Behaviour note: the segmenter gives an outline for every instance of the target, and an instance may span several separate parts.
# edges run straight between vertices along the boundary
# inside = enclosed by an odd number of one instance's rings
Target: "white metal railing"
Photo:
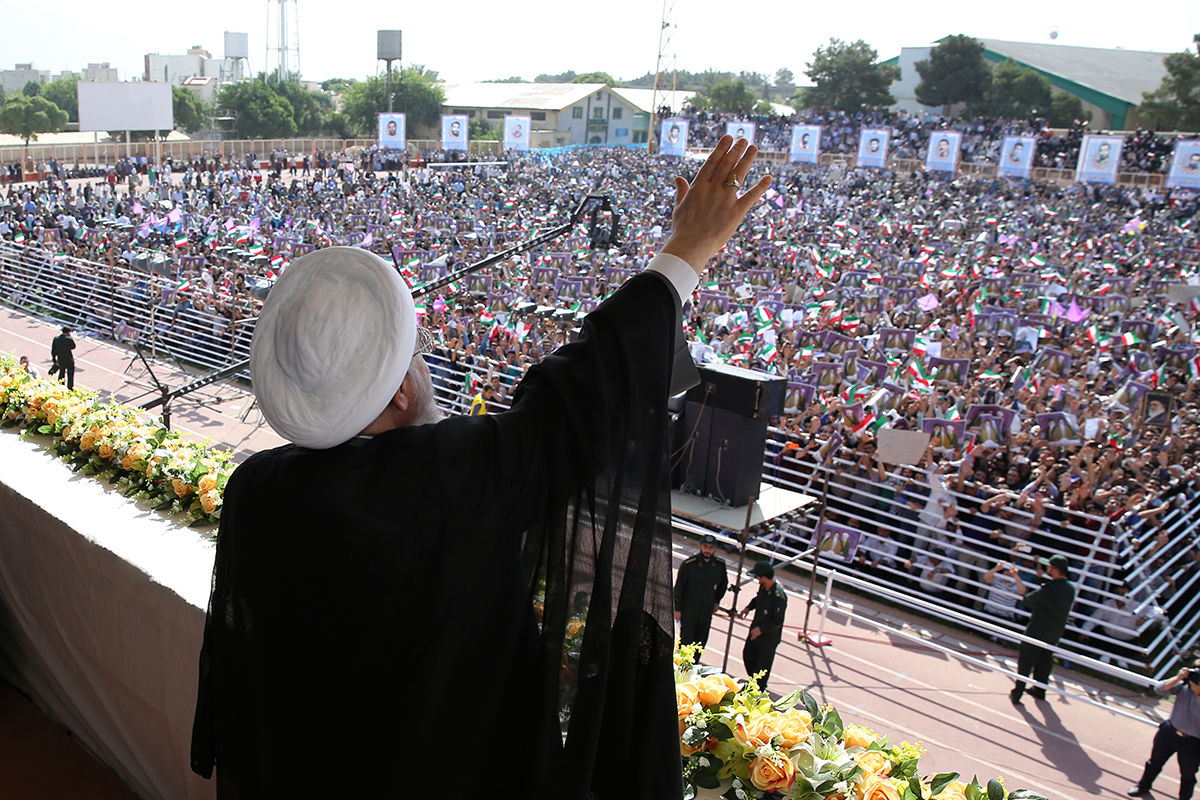
[[[1190,546],[1200,530],[1200,503],[1182,503],[1163,514],[1166,546],[1145,535],[1145,523],[1133,530],[1113,529],[1107,519],[1047,504],[1040,516],[1018,507],[1006,521],[977,509],[986,499],[949,491],[960,510],[957,535],[924,512],[900,508],[891,493],[907,479],[897,472],[862,476],[853,474],[854,465],[840,460],[831,469],[809,462],[777,458],[787,436],[773,428],[764,457],[764,480],[820,496],[827,479],[829,519],[861,529],[867,542],[883,529],[900,541],[909,556],[875,570],[875,583],[893,586],[908,598],[919,598],[936,588],[939,613],[958,609],[974,622],[992,624],[985,605],[990,588],[983,576],[995,561],[1012,559],[1011,545],[1030,540],[1046,553],[1071,552],[1082,585],[1069,630],[1077,638],[1086,622],[1105,602],[1118,596],[1117,585],[1126,581],[1130,600],[1146,619],[1135,627],[1118,630],[1133,642],[1089,630],[1090,643],[1070,642],[1074,655],[1141,659],[1150,675],[1161,676],[1170,669],[1176,653],[1196,645],[1200,631],[1196,611],[1200,601],[1200,574],[1189,568]],[[148,354],[207,371],[247,358],[259,301],[249,292],[227,295],[197,286],[180,293],[177,267],[167,259],[145,271],[63,257],[41,249],[0,242],[0,300],[28,313],[78,328],[80,332],[130,345],[137,341]],[[465,413],[479,385],[497,377],[502,395],[492,406],[502,410],[523,370],[482,356],[455,359],[445,347],[427,356],[439,402],[449,413]],[[817,519],[811,514],[780,524],[760,538],[757,551],[787,560],[809,548]],[[949,548],[946,559],[955,572],[942,588],[926,585],[909,564],[935,548]],[[1023,617],[1018,612],[1013,619],[996,623],[1011,635],[1023,627]],[[993,540],[992,531],[999,525],[1005,531]],[[924,480],[919,471],[912,478],[915,486]],[[1118,564],[1126,568],[1124,576],[1114,573]]]

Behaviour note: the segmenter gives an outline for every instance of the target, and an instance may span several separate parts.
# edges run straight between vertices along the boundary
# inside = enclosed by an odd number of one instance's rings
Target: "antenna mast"
[[[664,0],[663,7],[652,97],[652,104],[648,132],[648,148],[651,153],[656,151],[655,135],[659,109],[663,106],[668,95],[665,86],[664,64],[668,62],[671,75],[671,93],[672,103],[675,96],[675,59],[672,40],[675,25],[669,20],[673,9],[673,0]]]

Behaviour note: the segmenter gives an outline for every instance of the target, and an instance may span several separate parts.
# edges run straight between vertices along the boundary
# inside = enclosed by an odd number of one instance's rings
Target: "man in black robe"
[[[766,177],[740,197],[736,191],[753,163],[756,148],[724,137],[691,184],[678,177],[672,234],[660,255],[585,319],[581,336],[528,371],[507,413],[439,420],[429,371],[419,354],[412,298],[394,270],[358,248],[329,248],[295,262],[273,288],[256,327],[251,368],[262,413],[292,445],[256,454],[238,468],[226,488],[200,672],[191,767],[207,778],[215,766],[221,798],[454,796],[497,791],[525,798],[675,798],[682,790],[672,667],[671,560],[665,400],[673,364],[690,366],[679,330],[680,300],[690,296],[705,265],[770,185]]]

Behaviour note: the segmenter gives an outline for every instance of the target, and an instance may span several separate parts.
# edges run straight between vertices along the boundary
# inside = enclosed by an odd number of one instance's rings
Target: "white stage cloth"
[[[127,499],[96,479],[73,473],[38,443],[20,440],[14,430],[0,431],[0,669],[11,683],[26,693],[116,772],[140,797],[173,800],[215,797],[215,781],[204,781],[189,770],[189,748],[197,682],[197,664],[216,546],[207,537]]]

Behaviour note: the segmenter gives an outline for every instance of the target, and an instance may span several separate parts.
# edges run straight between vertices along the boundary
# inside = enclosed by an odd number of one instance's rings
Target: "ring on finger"
[[[737,177],[736,173],[731,172],[723,184],[724,186],[737,189],[741,187],[741,183]]]

